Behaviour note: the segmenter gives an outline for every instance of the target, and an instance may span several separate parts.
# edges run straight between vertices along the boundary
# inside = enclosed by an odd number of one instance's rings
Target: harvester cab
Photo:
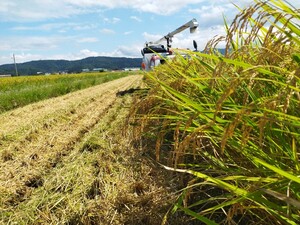
[[[164,63],[166,59],[173,58],[174,56],[171,49],[172,38],[177,34],[187,29],[188,28],[190,29],[190,33],[194,33],[197,29],[198,25],[198,23],[196,19],[192,19],[192,20],[181,26],[180,27],[164,36],[160,39],[154,42],[146,42],[144,47],[141,51],[142,57],[143,55],[142,65],[142,69],[147,71],[152,69],[152,68]],[[197,50],[197,44],[195,40],[193,42],[195,50],[196,52]],[[161,43],[166,42],[166,46]]]

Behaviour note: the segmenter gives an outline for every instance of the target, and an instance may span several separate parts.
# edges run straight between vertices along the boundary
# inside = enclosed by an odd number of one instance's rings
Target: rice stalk
[[[150,96],[140,101],[143,108],[137,108],[137,114],[147,114],[147,120],[142,121],[144,132],[155,138],[158,125],[165,124],[160,132],[159,147],[163,145],[162,139],[168,144],[172,159],[167,159],[168,155],[156,149],[156,158],[163,163],[172,161],[171,165],[163,168],[186,174],[188,180],[191,174],[199,180],[199,185],[188,187],[192,193],[188,202],[178,201],[176,208],[205,223],[240,224],[294,224],[300,223],[299,210],[300,195],[299,173],[300,116],[299,107],[300,103],[299,56],[299,11],[285,1],[279,0],[262,1],[257,0],[255,4],[239,13],[230,26],[226,25],[226,51],[224,56],[218,53],[215,48],[223,37],[213,39],[207,46],[204,52],[194,52],[186,51],[187,57],[178,56],[175,60],[164,65],[146,75],[146,80],[151,89]],[[156,105],[147,107],[147,99],[156,99]],[[209,197],[203,195],[202,188],[212,192]],[[209,219],[204,221],[203,216]]]

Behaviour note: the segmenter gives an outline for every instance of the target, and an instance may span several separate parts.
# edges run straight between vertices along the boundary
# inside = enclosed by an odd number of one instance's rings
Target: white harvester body
[[[156,41],[152,42],[146,42],[144,47],[141,51],[143,57],[142,64],[142,69],[147,71],[163,63],[167,59],[173,58],[174,56],[171,47],[172,38],[177,34],[189,28],[190,29],[190,33],[194,33],[197,29],[198,25],[198,23],[196,19],[192,19],[192,20],[188,22],[171,32],[164,36],[160,39]],[[161,43],[165,41],[167,42],[167,46],[165,46]],[[197,45],[195,41],[194,42],[194,46],[197,51]]]

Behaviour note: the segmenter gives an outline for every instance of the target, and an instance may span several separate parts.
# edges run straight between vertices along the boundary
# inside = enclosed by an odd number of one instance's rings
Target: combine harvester
[[[142,69],[147,71],[152,69],[152,68],[164,63],[166,59],[172,58],[174,57],[173,53],[171,49],[172,38],[177,34],[183,31],[188,28],[190,28],[190,33],[194,33],[197,29],[198,25],[198,23],[196,19],[192,19],[192,20],[183,25],[175,30],[169,33],[160,39],[154,42],[146,42],[144,47],[141,51],[142,57],[143,55],[142,65]],[[193,41],[194,47],[197,52],[197,45],[196,41]],[[167,42],[167,47],[166,49],[164,45],[160,44],[165,41]]]

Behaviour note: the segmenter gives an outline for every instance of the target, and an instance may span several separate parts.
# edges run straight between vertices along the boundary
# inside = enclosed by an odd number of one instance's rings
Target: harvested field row
[[[34,198],[36,190],[43,190],[50,180],[55,179],[55,174],[60,175],[64,173],[73,175],[73,179],[77,179],[76,171],[72,171],[72,166],[80,166],[80,161],[72,164],[74,158],[80,157],[85,148],[89,151],[90,145],[83,146],[81,151],[75,151],[76,147],[82,140],[87,133],[90,133],[116,101],[116,94],[118,90],[125,90],[131,87],[139,86],[141,80],[141,76],[131,76],[56,98],[34,104],[15,110],[5,113],[0,116],[0,152],[1,156],[0,169],[0,211],[3,212],[0,218],[7,222],[18,211],[23,214],[19,207],[30,202]],[[66,181],[58,180],[60,187],[55,187],[56,192],[68,191],[68,187],[74,188],[66,176]],[[28,220],[31,216],[24,214],[21,220]],[[37,208],[28,207],[36,213]],[[88,184],[95,181],[91,180],[85,184]],[[43,196],[37,195],[38,200]],[[94,195],[91,190],[90,196]]]

